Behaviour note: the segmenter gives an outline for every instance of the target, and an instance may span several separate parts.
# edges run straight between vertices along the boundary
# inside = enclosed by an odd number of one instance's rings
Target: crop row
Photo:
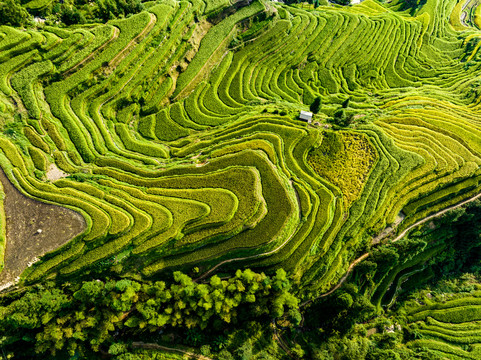
[[[28,195],[76,209],[87,219],[87,231],[59,254],[34,267],[29,276],[32,281],[54,271],[69,275],[124,251],[134,254],[143,273],[148,276],[167,268],[201,264],[208,267],[233,258],[246,258],[239,263],[274,269],[278,267],[299,272],[305,291],[324,290],[339,279],[354,253],[404,211],[407,216],[400,227],[405,227],[431,212],[467,197],[479,189],[481,154],[479,120],[474,106],[465,106],[476,99],[477,66],[459,64],[463,42],[443,27],[436,14],[407,20],[371,2],[357,6],[313,12],[272,3],[273,15],[247,42],[241,44],[242,32],[265,6],[256,1],[213,25],[201,16],[228,5],[227,1],[151,2],[146,12],[90,28],[65,29],[46,27],[41,31],[21,32],[5,27],[0,43],[0,91],[24,104],[29,114],[18,147],[4,138],[0,143],[3,165],[16,167],[8,176]],[[331,118],[342,107],[357,129],[345,136],[344,151],[356,142],[366,155],[343,165],[359,176],[349,184],[336,178],[326,162],[308,163],[314,151],[329,141],[329,133],[294,118],[320,96],[322,115],[315,116],[315,122]],[[406,272],[418,267],[438,249],[430,249],[391,270],[385,278],[379,278],[374,300],[378,304],[389,302]],[[53,162],[72,177],[49,182],[38,180]],[[336,165],[350,157],[327,154]],[[376,123],[361,126],[360,119]]]

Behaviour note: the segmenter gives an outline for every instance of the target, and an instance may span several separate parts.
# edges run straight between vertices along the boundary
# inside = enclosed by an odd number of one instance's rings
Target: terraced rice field
[[[480,58],[476,44],[481,35],[476,27],[455,28],[447,20],[456,10],[456,2],[429,0],[415,15],[399,11],[396,2],[385,6],[370,0],[348,7],[322,7],[312,10],[255,1],[212,25],[204,14],[219,5],[208,2],[166,0],[155,3],[137,15],[93,27],[61,29],[47,26],[26,31],[0,26],[0,109],[4,132],[0,139],[0,162],[9,179],[27,196],[73,209],[84,216],[87,230],[68,250],[57,252],[27,270],[22,279],[31,283],[47,276],[83,274],[97,266],[120,265],[122,272],[140,272],[146,278],[174,268],[189,270],[197,266],[202,273],[223,262],[217,271],[228,271],[230,267],[248,266],[268,271],[279,266],[295,273],[301,284],[315,290],[326,290],[341,277],[355,255],[402,212],[406,215],[398,230],[479,192],[481,175]],[[310,125],[298,119],[299,110],[307,110],[316,97],[322,97],[321,111]],[[331,128],[333,115],[340,110],[353,123],[341,132]],[[46,171],[52,163],[69,176],[48,181]],[[264,26],[249,35],[249,27],[267,15]]]
[[[410,342],[408,346],[415,348],[420,347],[426,349],[434,356],[452,359],[479,359],[481,352],[481,339],[479,335],[479,331],[481,326],[480,307],[480,294],[479,289],[470,293],[460,294],[454,299],[448,299],[442,302],[427,299],[429,303],[425,304],[412,304],[407,307],[407,316],[409,323],[409,327],[417,339]]]

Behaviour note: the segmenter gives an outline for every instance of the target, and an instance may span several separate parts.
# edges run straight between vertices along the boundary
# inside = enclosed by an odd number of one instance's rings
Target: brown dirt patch
[[[51,163],[46,173],[46,178],[50,181],[54,181],[68,176],[69,174],[66,173],[61,170],[53,163]]]
[[[0,290],[8,285],[6,284],[15,282],[22,272],[39,257],[58,248],[86,229],[85,219],[77,212],[60,206],[47,204],[28,198],[18,191],[7,178],[4,172],[0,168],[0,178],[4,191],[4,207],[6,219],[6,233],[5,266],[0,275]]]

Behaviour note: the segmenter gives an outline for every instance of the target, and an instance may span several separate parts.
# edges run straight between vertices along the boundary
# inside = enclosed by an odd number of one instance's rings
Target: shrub
[[[28,13],[17,1],[13,0],[6,0],[0,4],[0,25],[23,26],[27,24],[30,17]]]

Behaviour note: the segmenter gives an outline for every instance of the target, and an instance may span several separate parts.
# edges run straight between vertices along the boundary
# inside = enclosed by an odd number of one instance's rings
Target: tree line
[[[0,1],[0,25],[21,26],[33,25],[33,16],[45,18],[48,25],[55,25],[59,23],[66,25],[80,24],[96,22],[106,22],[113,19],[126,17],[132,14],[136,14],[144,10],[144,6],[140,0],[96,0],[92,1],[78,0],[71,0],[46,2],[44,7],[32,9],[21,1],[17,0]]]
[[[33,286],[21,294],[11,294],[1,298],[0,315],[0,346],[3,352],[14,354],[16,358],[45,358],[50,355],[59,358],[77,356],[90,359],[97,353],[115,353],[119,346],[133,336],[178,328],[187,331],[222,331],[227,326],[252,319],[273,318],[284,316],[297,325],[301,319],[298,309],[298,299],[290,292],[291,285],[285,271],[279,269],[273,277],[247,270],[237,270],[234,277],[223,279],[214,274],[206,283],[196,282],[189,276],[180,272],[173,273],[173,282],[155,281],[140,282],[128,279],[84,281],[78,284],[59,284],[50,283]]]

